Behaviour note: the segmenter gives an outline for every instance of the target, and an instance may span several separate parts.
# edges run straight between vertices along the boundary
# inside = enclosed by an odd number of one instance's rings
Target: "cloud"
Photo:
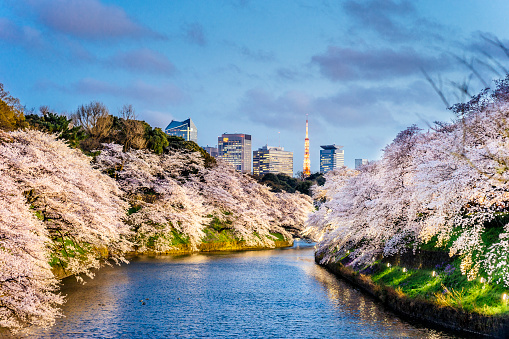
[[[246,92],[240,103],[239,112],[243,113],[248,120],[270,127],[276,127],[281,129],[292,130],[301,126],[306,112],[321,121],[322,125],[333,125],[348,128],[387,126],[398,126],[406,120],[414,120],[412,113],[431,108],[442,110],[441,104],[438,97],[424,80],[420,80],[398,87],[385,85],[368,87],[360,86],[351,86],[331,96],[315,97],[300,91],[288,91],[279,96],[262,89],[252,89]]]
[[[176,118],[168,111],[163,111],[151,110],[147,109],[141,111],[137,118],[145,121],[154,127],[159,127],[163,129],[173,120]]]
[[[378,80],[412,75],[420,72],[420,68],[433,71],[445,69],[450,65],[450,58],[443,54],[437,57],[426,56],[409,47],[396,50],[390,48],[363,50],[330,46],[326,52],[320,55],[316,55],[312,57],[312,63],[318,65],[322,74],[333,81],[358,80]]]
[[[93,40],[128,38],[163,38],[163,36],[140,24],[131,19],[123,9],[117,6],[104,4],[97,0],[25,0],[32,7],[41,23],[55,31],[79,38]]]
[[[303,92],[293,91],[289,91],[278,97],[262,89],[250,89],[242,99],[239,110],[251,121],[265,125],[269,127],[276,127],[282,129],[293,129],[302,124],[302,120],[306,113],[310,112],[311,103],[313,98]]]
[[[259,49],[253,49],[245,45],[242,45],[232,41],[224,40],[223,45],[234,50],[244,57],[244,59],[260,62],[271,62],[276,60],[275,52]]]
[[[267,62],[276,60],[275,59],[275,57],[274,52],[270,51],[266,51],[258,49],[259,50],[252,50],[245,46],[240,46],[239,50],[241,54],[249,59],[256,61]]]
[[[300,74],[297,70],[289,68],[283,67],[282,67],[276,70],[276,72],[277,76],[282,79],[289,80],[294,80],[298,79]]]
[[[45,45],[43,37],[41,32],[31,27],[27,26],[19,26],[10,20],[6,18],[0,18],[0,39],[11,44],[21,45],[26,48],[36,49],[40,49]]]
[[[148,84],[142,81],[135,82],[122,86],[105,82],[91,78],[84,78],[71,86],[73,92],[84,94],[89,94],[100,95],[105,94],[117,97],[121,97],[130,100],[135,100],[146,103],[155,103],[165,105],[169,104],[174,105],[182,103],[186,98],[185,94],[175,85],[167,83],[161,85],[157,85]]]
[[[374,31],[383,36],[392,40],[405,40],[409,39],[411,35],[407,28],[397,22],[396,17],[404,17],[416,14],[415,8],[411,2],[407,0],[398,2],[390,0],[380,0],[358,1],[349,0],[343,3],[343,9],[348,16],[356,21],[357,27],[367,28]]]
[[[444,42],[444,36],[454,36],[455,32],[450,31],[452,28],[439,24],[420,15],[413,1],[405,0],[349,0],[342,3],[342,8],[352,24],[348,32],[354,36],[361,32],[367,32],[373,34],[382,39],[393,43],[398,42],[408,42],[423,41]]]
[[[200,46],[205,46],[206,44],[206,40],[203,28],[199,23],[191,23],[193,24],[188,24],[183,27],[183,33],[184,37],[188,42],[199,45]]]
[[[106,64],[112,66],[126,69],[127,70],[136,72],[156,74],[171,75],[175,72],[175,67],[171,61],[164,55],[155,51],[148,49],[140,49],[134,50],[128,52],[118,53],[107,60]]]

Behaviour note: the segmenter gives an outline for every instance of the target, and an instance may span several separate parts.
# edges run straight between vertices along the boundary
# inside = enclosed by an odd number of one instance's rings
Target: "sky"
[[[353,167],[355,158],[378,159],[384,147],[393,140],[398,132],[413,124],[425,130],[435,121],[451,121],[454,117],[430,82],[440,88],[449,106],[467,98],[457,88],[466,82],[470,96],[505,75],[509,60],[503,49],[494,44],[498,40],[508,47],[509,23],[509,3],[505,0],[419,0],[409,1],[387,0],[340,0],[334,1],[302,0],[211,0],[207,1],[157,0],[4,0],[0,2],[0,83],[29,110],[45,105],[60,113],[71,114],[81,105],[100,100],[115,116],[124,104],[132,104],[139,119],[164,129],[172,120],[193,119],[198,129],[198,144],[215,146],[221,133],[244,133],[252,135],[253,151],[266,144],[294,152],[294,172],[302,171],[306,114],[309,120],[311,171],[319,171],[319,145],[335,144],[344,146],[346,166]]]

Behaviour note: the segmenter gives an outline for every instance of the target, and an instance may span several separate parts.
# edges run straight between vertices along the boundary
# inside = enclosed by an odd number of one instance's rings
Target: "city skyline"
[[[170,124],[166,127],[165,132],[168,134],[179,136],[186,140],[197,141],[189,139],[190,129],[191,124],[193,125],[195,136],[197,132],[197,126],[193,123],[191,117],[181,122],[181,121],[172,120]],[[214,157],[219,157],[219,143],[212,146],[208,145],[200,145],[199,143],[197,144]],[[279,144],[279,146],[268,146],[268,144],[264,144],[266,145],[261,147],[257,150],[259,151],[263,149],[267,150],[272,149],[280,149],[284,150],[284,147]],[[311,171],[311,173],[317,173],[315,172],[326,173],[322,169],[322,152],[323,150],[319,150],[320,167],[318,171]],[[180,128],[184,125],[189,126],[182,133],[179,129],[176,133],[171,133],[167,132],[171,129]],[[344,150],[342,150],[340,163],[342,163],[338,167],[345,165]],[[254,155],[251,163],[252,172],[256,175],[255,170]],[[292,177],[297,175],[301,171],[299,170],[295,171],[292,171]],[[355,164],[352,168],[358,169],[357,162],[360,159],[355,159]],[[228,133],[224,133],[222,136],[218,136],[218,141],[222,139],[225,135],[229,135]],[[293,167],[293,151],[284,151],[287,152],[292,152],[292,169]],[[246,133],[232,133],[235,134],[248,134]],[[276,173],[282,173],[289,174],[284,172],[273,172]],[[309,143],[309,139],[308,139],[306,134],[307,143]],[[307,119],[306,121],[306,132],[307,130]],[[320,146],[323,149],[327,146]],[[179,135],[183,133],[187,136]],[[367,159],[361,159],[363,160],[367,162]],[[343,146],[339,146],[337,147],[343,148]],[[175,123],[173,127],[172,126],[173,123]],[[334,143],[332,146],[336,146]],[[254,153],[257,151],[253,151],[253,155]],[[334,165],[333,168],[337,168]],[[310,154],[313,152],[309,152]]]
[[[269,173],[282,173],[293,177],[298,175],[300,171],[294,171],[293,162],[293,151],[284,150],[284,146],[270,146],[267,144],[258,149],[257,151],[253,151],[253,155],[251,162],[252,174],[259,175]],[[333,144],[329,145],[324,145],[320,146],[320,167],[318,172],[325,173],[330,170],[344,166],[345,160],[343,147]],[[225,133],[218,137],[218,142],[215,146],[201,145],[210,155],[217,158],[221,158],[219,144],[229,141],[224,138],[231,135],[246,135],[242,133],[231,134]],[[183,122],[173,121],[168,126],[165,132],[168,133],[169,128],[175,122],[175,126],[180,128],[183,123],[188,121],[194,128],[196,132],[196,126],[192,123],[192,119],[190,118]],[[291,154],[291,158],[290,165],[286,165],[279,158],[284,153]],[[357,161],[362,160],[364,165],[368,159],[355,159],[355,170],[359,167]],[[228,159],[228,155],[225,160],[237,167],[233,160]],[[179,136],[180,130],[172,135]],[[189,130],[185,128],[185,133],[189,134]],[[310,142],[306,135],[306,143]],[[184,140],[189,140],[185,136]],[[250,139],[253,136],[249,135]]]
[[[168,2],[159,0],[150,2],[110,0],[6,0],[0,4],[0,47],[7,52],[0,55],[0,72],[5,89],[30,109],[45,105],[60,113],[72,113],[81,105],[96,101],[103,102],[114,115],[126,104],[132,104],[139,119],[164,130],[169,121],[192,117],[197,126],[207,126],[200,131],[199,145],[213,145],[219,133],[240,131],[253,135],[253,147],[282,144],[294,151],[295,169],[302,168],[304,127],[302,122],[309,113],[310,159],[312,173],[319,170],[319,145],[341,142],[350,156],[344,164],[354,168],[354,158],[378,159],[383,148],[390,143],[398,132],[413,124],[425,129],[435,120],[447,122],[454,118],[425,77],[442,82],[449,106],[464,99],[450,82],[460,84],[471,75],[472,65],[488,85],[503,73],[482,51],[504,66],[508,57],[491,43],[498,38],[508,46],[505,14],[509,9],[509,3],[499,0],[489,2],[368,0],[362,1],[277,1],[222,0],[215,2]],[[485,86],[474,75],[468,84],[472,95]]]

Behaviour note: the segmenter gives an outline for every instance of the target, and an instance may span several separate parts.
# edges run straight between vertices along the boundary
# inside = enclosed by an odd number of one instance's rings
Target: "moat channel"
[[[302,241],[296,241],[294,247],[285,249],[176,256],[134,257],[128,265],[106,267],[98,271],[95,278],[81,285],[72,277],[64,279],[61,292],[67,296],[67,302],[63,307],[64,318],[59,319],[54,327],[49,330],[36,332],[30,335],[39,338],[278,338],[458,338],[453,335],[400,319],[371,298],[350,285],[340,280],[314,263],[313,246]]]

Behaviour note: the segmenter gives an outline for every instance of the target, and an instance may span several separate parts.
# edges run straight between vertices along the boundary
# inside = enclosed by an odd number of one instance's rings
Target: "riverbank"
[[[382,263],[378,263],[379,266],[360,272],[353,269],[346,263],[338,263],[320,264],[320,258],[315,256],[316,263],[324,267],[330,272],[354,285],[375,298],[391,310],[403,317],[419,321],[443,328],[460,332],[472,334],[479,334],[487,337],[506,338],[509,333],[509,315],[489,315],[468,311],[460,307],[453,307],[417,297],[413,297],[403,292],[401,288],[386,285],[379,279],[375,282],[376,270],[380,271],[380,266],[389,267],[393,270],[399,270],[391,262],[399,263],[403,260],[398,256],[388,259]],[[424,262],[417,255],[414,262]],[[406,272],[407,268],[401,267],[401,271]],[[430,271],[432,275],[436,271]]]
[[[172,255],[189,254],[201,252],[231,251],[257,250],[261,250],[277,248],[289,247],[293,246],[293,239],[288,240],[274,240],[274,246],[264,245],[249,245],[246,241],[238,240],[223,242],[218,242],[200,243],[197,247],[197,249],[193,249],[190,244],[176,244],[173,249],[161,252],[157,252],[151,249],[143,251],[134,251],[129,253],[128,256],[147,255]]]
[[[182,255],[203,252],[224,252],[235,251],[258,250],[264,250],[278,248],[292,247],[295,239],[284,239],[280,234],[277,240],[273,240],[274,246],[268,244],[262,245],[253,245],[243,240],[239,240],[228,238],[228,241],[213,241],[200,243],[195,249],[188,243],[177,243],[169,250],[161,252],[157,252],[149,248],[143,251],[133,251],[126,254],[127,259],[142,255],[154,256],[159,255]],[[72,275],[67,273],[61,266],[56,266],[51,269],[56,279],[63,279]],[[107,258],[107,251],[102,254]]]

